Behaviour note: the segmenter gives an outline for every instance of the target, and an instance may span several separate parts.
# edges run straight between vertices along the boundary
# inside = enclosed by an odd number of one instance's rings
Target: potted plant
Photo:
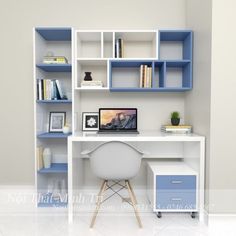
[[[172,125],[177,126],[179,125],[180,121],[180,116],[179,112],[175,111],[171,113],[171,121]]]

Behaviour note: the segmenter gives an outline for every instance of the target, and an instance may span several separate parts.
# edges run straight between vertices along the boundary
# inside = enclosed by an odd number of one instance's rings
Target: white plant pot
[[[49,168],[51,167],[51,163],[52,157],[51,150],[49,148],[45,148],[43,152],[43,158],[44,168]]]

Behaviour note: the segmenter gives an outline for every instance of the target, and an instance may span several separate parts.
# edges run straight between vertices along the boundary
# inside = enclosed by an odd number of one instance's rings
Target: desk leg
[[[73,173],[72,162],[73,162],[72,147],[73,143],[71,139],[69,137],[68,140],[68,219],[69,223],[73,223]]]
[[[205,177],[204,179],[205,173],[205,139],[201,141],[200,142],[200,175],[200,179],[199,177],[200,182],[199,189],[200,193],[199,194],[199,205],[200,209],[199,216],[199,220],[200,222],[204,222],[205,220],[205,200],[204,191]]]

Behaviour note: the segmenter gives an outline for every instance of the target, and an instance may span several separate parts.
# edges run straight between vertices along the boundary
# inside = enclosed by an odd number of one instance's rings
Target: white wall
[[[206,177],[205,182],[206,190],[206,208],[208,208],[209,201],[208,199],[209,181],[210,175],[209,177],[210,143],[210,121],[211,84],[211,32],[212,22],[211,11],[212,5],[211,0],[187,0],[187,17],[186,19],[187,27],[194,31],[194,39],[193,62],[193,90],[187,93],[185,101],[185,114],[186,122],[192,124],[195,132],[205,136],[206,138],[206,172],[205,170]]]
[[[236,71],[235,62],[236,48],[235,44],[236,40],[236,33],[235,29],[236,13],[235,15],[236,3],[234,0],[227,0],[223,1],[217,0],[213,0],[212,17],[212,70],[211,93],[211,140],[210,147],[211,151],[210,164],[210,212],[231,212],[236,213],[236,207],[235,201],[236,197],[236,154],[235,141],[236,127],[234,123],[236,115],[235,94],[236,96],[236,82],[235,75]]]
[[[23,0],[21,1],[11,0],[1,2],[0,15],[1,41],[0,45],[1,75],[1,97],[0,101],[1,113],[1,120],[0,124],[1,136],[0,156],[1,160],[0,171],[0,184],[34,184],[33,143],[33,95],[32,32],[32,28],[36,26],[71,26],[77,29],[145,29],[168,28],[185,28],[185,0],[148,0],[121,0],[119,1],[103,0],[98,1],[94,0],[89,1],[75,0],[68,1],[54,0],[43,0],[37,1]]]

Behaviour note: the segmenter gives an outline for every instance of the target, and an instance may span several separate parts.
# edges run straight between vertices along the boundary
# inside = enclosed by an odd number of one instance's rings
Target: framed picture
[[[66,119],[66,112],[50,112],[49,119],[49,132],[53,133],[54,132],[63,132],[63,126],[65,125]]]
[[[99,128],[99,123],[98,125],[99,119],[99,113],[95,112],[83,112],[82,117],[82,130],[85,131],[97,131]]]

